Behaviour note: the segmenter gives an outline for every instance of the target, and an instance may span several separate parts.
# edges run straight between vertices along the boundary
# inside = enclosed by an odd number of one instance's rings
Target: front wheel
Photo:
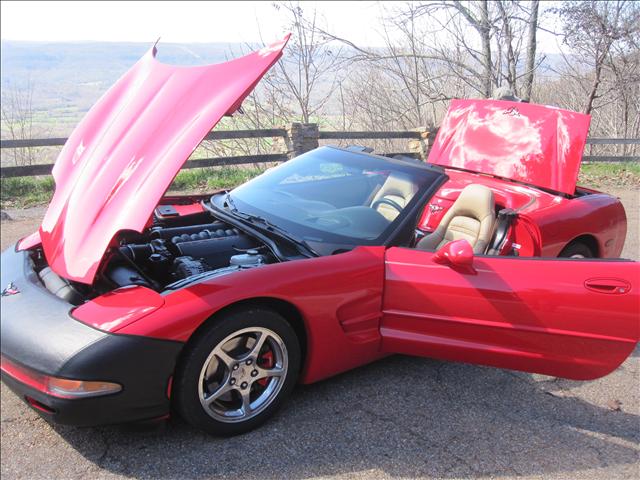
[[[270,310],[253,308],[231,310],[218,319],[189,345],[178,367],[173,388],[173,397],[180,415],[190,424],[215,435],[233,435],[245,432],[257,427],[274,414],[294,388],[300,368],[301,358],[299,341],[292,327],[282,316]]]

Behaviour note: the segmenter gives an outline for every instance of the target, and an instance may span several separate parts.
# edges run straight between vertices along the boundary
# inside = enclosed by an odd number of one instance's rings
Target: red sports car
[[[232,113],[281,54],[284,42],[228,63],[188,68],[160,64],[151,50],[100,99],[68,139],[54,168],[56,191],[39,231],[2,253],[2,378],[17,394],[46,417],[62,423],[88,425],[162,418],[173,409],[196,427],[224,436],[253,429],[273,414],[297,383],[312,383],[396,352],[580,379],[594,379],[613,371],[632,352],[640,337],[639,263],[617,259],[625,239],[626,221],[621,203],[608,195],[574,186],[589,124],[588,116],[549,107],[501,101],[453,101],[426,164],[405,158],[385,158],[358,148],[322,147],[272,169],[236,189],[201,197],[162,197],[185,160],[223,115]]]

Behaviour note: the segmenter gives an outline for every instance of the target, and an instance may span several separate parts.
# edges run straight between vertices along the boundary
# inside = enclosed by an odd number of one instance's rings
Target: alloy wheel
[[[261,327],[252,327],[239,330],[229,335],[216,345],[204,363],[199,376],[198,387],[199,400],[206,413],[216,420],[226,423],[242,422],[254,417],[270,405],[278,395],[284,383],[288,367],[288,357],[285,343],[278,334],[269,329]]]

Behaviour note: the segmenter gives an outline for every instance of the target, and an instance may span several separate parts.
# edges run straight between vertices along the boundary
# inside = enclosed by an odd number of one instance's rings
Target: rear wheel
[[[590,248],[586,245],[578,242],[569,245],[560,253],[559,257],[566,258],[574,258],[578,259],[583,258],[593,258],[594,255]]]
[[[173,397],[179,412],[186,421],[195,427],[216,435],[235,435],[257,427],[273,415],[293,389],[299,372],[301,359],[299,342],[293,329],[286,320],[276,313],[266,309],[248,308],[231,311],[219,318],[190,345],[179,365],[173,389]]]

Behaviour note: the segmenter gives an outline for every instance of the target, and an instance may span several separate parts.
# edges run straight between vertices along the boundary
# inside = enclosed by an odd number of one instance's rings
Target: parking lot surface
[[[243,478],[247,479],[296,478],[488,478],[631,479],[640,478],[640,348],[612,375],[592,382],[577,382],[488,368],[400,356],[391,357],[314,385],[299,387],[280,414],[257,431],[229,439],[212,438],[192,429],[177,419],[166,425],[152,427],[128,426],[77,428],[49,425],[2,385],[1,422],[1,475],[3,479],[47,478]],[[639,190],[617,190],[625,205],[629,219],[628,237],[623,256],[640,259]],[[8,212],[15,220],[2,223],[2,248],[36,228],[43,209]]]

